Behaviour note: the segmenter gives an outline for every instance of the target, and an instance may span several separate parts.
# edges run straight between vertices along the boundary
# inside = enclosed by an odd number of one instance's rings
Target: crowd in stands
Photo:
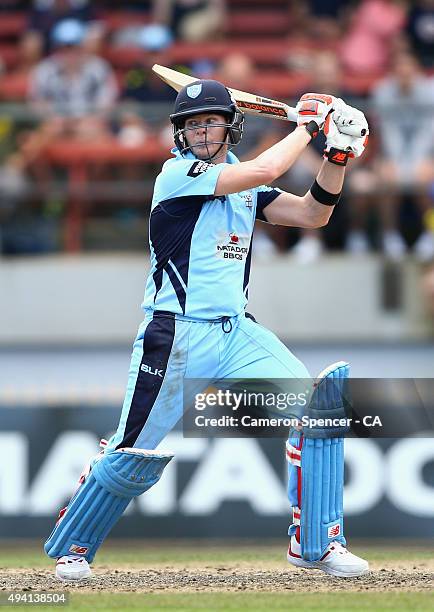
[[[328,0],[143,0],[120,2],[77,0],[4,0],[0,5],[0,105],[25,105],[31,119],[3,129],[0,119],[0,224],[4,253],[38,250],[37,241],[16,239],[19,220],[37,214],[50,217],[54,201],[52,186],[68,180],[68,206],[82,207],[78,218],[91,208],[92,195],[85,191],[87,183],[105,184],[114,178],[130,185],[150,184],[173,142],[167,117],[176,94],[149,70],[154,63],[166,64],[204,78],[217,78],[230,86],[294,102],[305,91],[327,92],[354,102],[368,113],[372,133],[367,155],[350,165],[343,200],[327,229],[303,232],[258,224],[257,255],[290,250],[303,262],[313,261],[326,249],[344,249],[355,255],[381,249],[392,260],[401,260],[409,249],[421,262],[434,259],[434,0]],[[241,159],[250,159],[292,130],[291,124],[248,117],[244,139],[237,151]],[[278,185],[301,195],[310,187],[321,163],[324,140],[320,135]],[[126,187],[116,205],[127,209],[133,201],[146,211],[150,201],[150,186],[138,196]],[[110,210],[102,204],[99,210],[108,215]],[[79,249],[77,239],[68,246]],[[60,248],[46,242],[44,248]]]

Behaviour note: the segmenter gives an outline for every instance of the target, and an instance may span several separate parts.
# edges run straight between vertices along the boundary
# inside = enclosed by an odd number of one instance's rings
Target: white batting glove
[[[339,131],[348,135],[357,136],[365,136],[369,134],[369,127],[365,116],[363,112],[345,103],[341,98],[335,99],[333,118]]]
[[[295,107],[297,114],[297,125],[305,125],[307,130],[311,135],[313,139],[323,127],[327,117],[333,109],[336,98],[330,95],[315,93],[307,93],[302,96]]]
[[[349,158],[361,157],[366,147],[368,140],[369,128],[365,117],[363,113],[343,103],[338,105],[337,109],[329,117],[324,128],[324,133],[327,137],[325,152],[325,157],[332,163],[343,166],[346,165]],[[363,134],[363,136],[353,136],[339,132],[339,128],[348,129],[349,125],[353,127],[357,134]]]

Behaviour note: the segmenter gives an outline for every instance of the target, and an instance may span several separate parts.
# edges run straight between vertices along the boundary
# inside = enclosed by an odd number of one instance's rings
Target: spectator
[[[331,94],[337,97],[341,97],[347,101],[349,96],[343,86],[343,74],[338,56],[331,51],[317,53],[311,56],[311,62],[309,74],[309,81],[305,90]],[[286,183],[284,187],[302,196],[311,186],[322,162],[323,153],[325,146],[325,137],[321,132],[291,168],[285,178]],[[300,230],[300,239],[294,247],[293,253],[301,263],[309,263],[316,260],[324,249],[321,230]],[[350,162],[349,168],[351,172],[353,162]]]
[[[155,22],[168,26],[173,32],[176,38],[191,42],[202,42],[219,35],[223,31],[225,20],[225,0],[153,0],[153,17]]]
[[[20,74],[28,76],[29,72],[36,66],[41,57],[41,47],[39,39],[31,33],[29,33],[20,38],[18,45],[19,52],[18,61],[14,71],[15,74]]]
[[[246,91],[253,91],[258,94],[262,94],[265,96],[267,92],[261,92],[257,86],[258,77],[253,63],[249,57],[242,53],[233,52],[228,54],[222,61],[218,67],[216,74],[207,78],[215,78],[223,83],[227,86]],[[281,132],[274,122],[259,116],[255,117],[246,115],[245,120],[249,126],[244,135],[242,140],[237,149],[237,156],[242,160],[254,158],[270,146],[279,139]]]
[[[125,147],[132,148],[141,146],[146,142],[149,137],[150,130],[135,108],[126,106],[126,107],[122,109],[119,120],[119,128],[117,134],[118,141]]]
[[[166,64],[165,53],[172,43],[172,37],[165,27],[153,24],[134,29],[129,31],[132,35],[128,46],[136,46],[141,48],[143,52],[139,60],[134,63],[126,72],[122,94],[122,98],[130,101],[141,102],[173,102],[176,96],[175,91],[153,73],[151,69],[154,63]]]
[[[83,47],[86,29],[79,21],[68,19],[57,24],[52,33],[52,42],[55,47],[55,52],[37,66],[32,75],[29,88],[29,98],[34,107],[44,115],[54,114],[63,117],[82,117],[86,115],[103,113],[110,110],[117,97],[117,88],[114,75],[109,65],[99,57],[89,55]]]
[[[52,33],[55,26],[66,19],[74,19],[87,26],[86,33],[86,44],[89,44],[89,51],[96,52],[103,32],[102,28],[102,24],[96,21],[96,11],[89,0],[33,0],[32,5],[28,18],[27,31],[24,36],[24,44],[38,49],[38,59],[44,55],[49,54],[53,49]]]
[[[380,153],[372,165],[362,163],[353,170],[349,178],[348,185],[351,191],[350,230],[347,239],[347,249],[354,253],[364,253],[370,248],[366,230],[368,209],[374,206],[377,210],[380,223],[382,251],[393,260],[402,258],[406,250],[406,244],[399,231],[399,211],[403,196],[409,196],[416,204],[425,227],[414,246],[417,257],[422,260],[430,259],[434,251],[433,227],[428,222],[434,195],[428,184],[434,179],[433,162],[434,148],[430,142],[434,128],[433,108],[434,84],[422,74],[415,58],[407,53],[399,53],[395,59],[392,73],[378,85],[372,96],[372,104],[377,115],[377,122],[372,133],[379,136]]]
[[[404,254],[406,246],[398,231],[398,209],[402,193],[413,193],[421,213],[427,212],[432,204],[429,194],[428,185],[433,175],[432,166],[434,162],[434,90],[433,83],[421,73],[420,67],[415,57],[409,54],[400,53],[395,59],[392,73],[377,86],[373,93],[372,100],[377,119],[381,146],[382,159],[377,162],[378,172],[379,188],[384,187],[381,191],[381,206],[380,211],[383,223],[383,248],[386,254],[394,258],[399,258]],[[422,261],[431,258],[434,254],[434,241],[432,232],[426,229],[420,236],[415,245],[415,253]]]
[[[31,75],[29,86],[29,100],[42,120],[40,127],[23,138],[20,153],[23,159],[22,167],[31,167],[39,178],[48,171],[40,156],[41,151],[58,137],[65,137],[79,139],[100,140],[110,137],[110,128],[107,115],[115,101],[118,93],[114,75],[109,65],[99,57],[90,54],[82,47],[86,28],[78,21],[68,19],[56,25],[52,33],[52,43],[55,49],[53,54],[39,63]]]
[[[133,149],[145,146],[148,142],[150,137],[152,137],[153,131],[141,116],[139,108],[135,105],[126,103],[121,107],[118,121],[117,140],[123,147]],[[139,187],[139,193],[143,197],[143,164],[133,162],[121,164],[117,170],[117,176],[119,181],[129,185],[128,190],[129,195],[132,195],[130,187],[134,181]]]
[[[345,9],[348,4],[348,0],[309,0],[305,3],[294,2],[294,7],[295,11],[305,11],[304,27],[309,34],[316,42],[321,41],[321,43],[328,46],[340,38],[342,27],[342,15]]]
[[[406,16],[405,3],[401,0],[362,0],[358,8],[352,13],[351,22],[347,35],[343,37],[340,52],[340,56],[345,69],[354,73],[363,74],[378,74],[384,72],[388,67],[392,53],[398,44],[400,39],[399,35],[404,28]]]
[[[412,5],[410,11],[406,29],[413,51],[417,56],[422,65],[426,68],[430,69],[434,68],[434,0],[416,0]]]
[[[173,37],[170,30],[166,25],[152,23],[147,25],[139,24],[129,24],[120,27],[115,30],[111,38],[113,46],[120,47],[139,47],[150,52],[158,52],[169,47],[173,41]]]

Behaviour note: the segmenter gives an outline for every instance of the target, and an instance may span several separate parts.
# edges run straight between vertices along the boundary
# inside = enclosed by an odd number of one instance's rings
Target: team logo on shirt
[[[223,235],[218,241],[216,247],[216,257],[220,259],[239,261],[243,261],[246,259],[249,249],[250,237],[247,235],[240,235],[232,231],[231,233]]]
[[[216,164],[209,163],[202,161],[197,161],[193,163],[188,172],[187,175],[191,177],[196,177],[204,173],[214,166]]]

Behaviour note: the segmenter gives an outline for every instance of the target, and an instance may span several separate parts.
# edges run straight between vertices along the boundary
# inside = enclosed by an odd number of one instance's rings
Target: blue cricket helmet
[[[175,101],[174,113],[170,115],[170,120],[173,126],[175,144],[182,153],[190,149],[185,138],[184,126],[186,118],[203,113],[220,113],[228,119],[227,128],[228,142],[230,149],[238,144],[242,138],[244,117],[243,113],[239,110],[228,89],[219,81],[202,79],[196,81],[180,90]]]

